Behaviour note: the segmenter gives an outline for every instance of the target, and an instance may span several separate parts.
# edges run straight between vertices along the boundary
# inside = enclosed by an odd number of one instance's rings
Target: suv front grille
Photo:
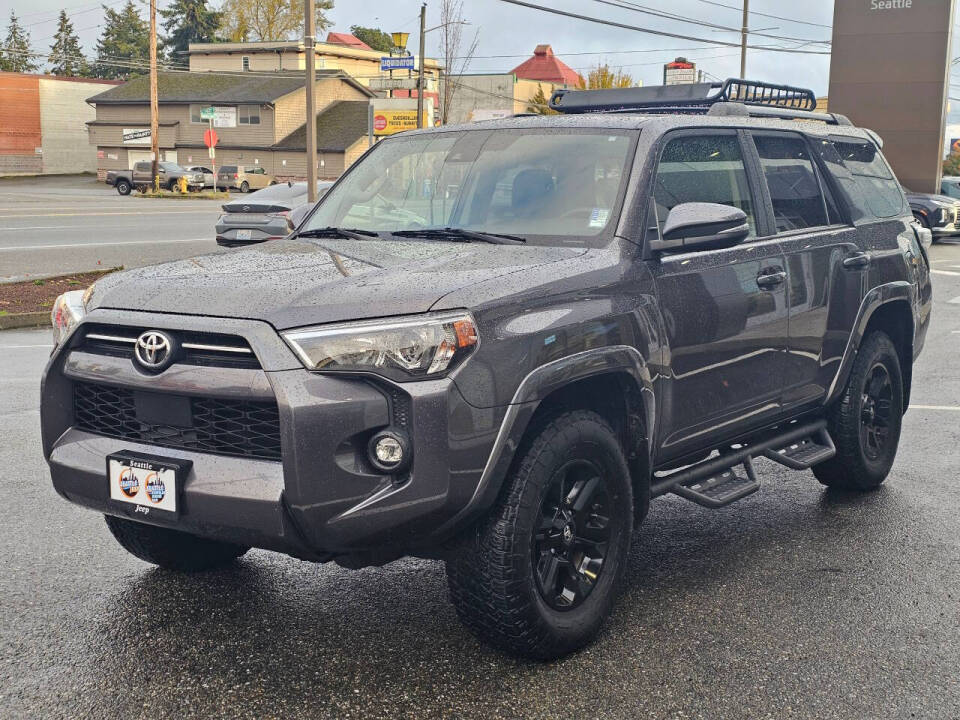
[[[173,448],[179,448],[218,454],[276,460],[281,459],[281,450],[278,408],[274,402],[196,397],[189,397],[192,427],[179,427],[141,422],[137,417],[134,390],[94,383],[78,382],[74,386],[75,428],[105,436]]]
[[[176,337],[182,347],[175,362],[200,366],[260,369],[261,365],[247,342],[241,337],[224,334],[177,330],[168,332]],[[146,328],[102,325],[87,325],[82,340],[73,349],[94,354],[133,359],[133,351],[137,338]]]

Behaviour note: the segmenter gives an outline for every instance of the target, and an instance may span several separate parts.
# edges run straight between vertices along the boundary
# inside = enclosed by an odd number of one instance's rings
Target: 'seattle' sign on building
[[[884,151],[903,186],[919,192],[937,192],[944,139],[945,110],[953,21],[953,0],[835,0],[828,109],[849,116],[853,123],[875,130],[884,141]]]

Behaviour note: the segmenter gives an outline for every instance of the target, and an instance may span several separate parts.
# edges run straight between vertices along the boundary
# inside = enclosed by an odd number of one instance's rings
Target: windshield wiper
[[[374,231],[356,228],[343,228],[329,226],[331,227],[309,229],[298,233],[293,237],[316,238],[335,238],[337,237],[358,240],[365,240],[371,238],[379,238],[379,233]]]
[[[426,228],[395,231],[390,234],[399,237],[418,237],[442,239],[456,241],[470,241],[474,240],[496,244],[520,244],[526,242],[525,238],[512,235],[474,231],[461,228],[447,227],[445,228]]]

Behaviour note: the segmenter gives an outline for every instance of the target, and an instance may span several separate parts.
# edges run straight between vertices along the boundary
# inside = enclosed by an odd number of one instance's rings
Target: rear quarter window
[[[901,188],[880,151],[872,142],[855,138],[846,138],[842,139],[834,137],[832,142],[844,165],[849,171],[859,188],[861,197],[859,201],[866,205],[864,213],[880,218],[894,217],[902,213],[904,208],[904,199]]]

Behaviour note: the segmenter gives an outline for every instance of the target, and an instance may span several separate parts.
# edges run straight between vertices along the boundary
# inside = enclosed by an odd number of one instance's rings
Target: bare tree
[[[458,78],[466,72],[477,49],[479,30],[475,31],[468,44],[464,44],[463,29],[466,23],[463,18],[463,0],[441,0],[441,46],[443,54],[444,81],[442,85],[441,106],[440,110],[442,124],[447,123],[452,103],[460,82]]]

